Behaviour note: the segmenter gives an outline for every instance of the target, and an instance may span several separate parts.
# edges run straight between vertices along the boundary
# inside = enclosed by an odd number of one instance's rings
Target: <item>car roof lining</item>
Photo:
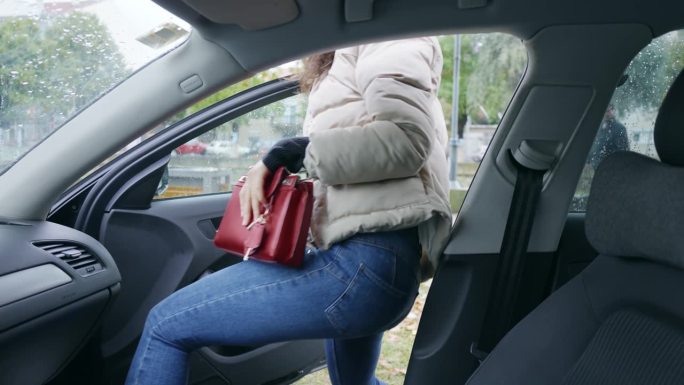
[[[198,14],[193,15],[193,19],[198,16],[202,16],[213,23],[221,25],[228,24],[235,24],[247,31],[259,30],[273,27],[287,23],[298,17],[299,13],[299,9],[295,0],[223,0],[219,2],[212,0],[184,0],[182,1]]]
[[[684,2],[672,2],[656,6],[644,0],[579,0],[573,1],[523,0],[490,0],[486,6],[472,9],[459,9],[459,2],[451,0],[425,0],[421,1],[405,0],[364,0],[363,4],[372,3],[372,19],[361,22],[347,22],[347,8],[353,0],[297,0],[301,16],[277,27],[248,31],[236,25],[216,23],[200,15],[182,0],[154,0],[159,4],[187,21],[207,39],[215,42],[225,48],[249,71],[258,71],[308,54],[366,42],[393,38],[453,33],[504,32],[527,40],[547,26],[594,24],[647,24],[655,37],[684,26]],[[227,13],[232,12],[226,4]]]

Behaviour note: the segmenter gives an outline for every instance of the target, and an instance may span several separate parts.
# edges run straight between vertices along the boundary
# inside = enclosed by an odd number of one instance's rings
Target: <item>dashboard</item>
[[[121,276],[109,252],[96,240],[85,234],[65,226],[45,221],[0,221],[0,384],[43,384],[56,375],[96,331],[103,314],[119,291]]]

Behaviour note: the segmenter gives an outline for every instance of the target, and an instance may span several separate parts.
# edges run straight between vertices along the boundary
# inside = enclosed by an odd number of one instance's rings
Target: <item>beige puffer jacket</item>
[[[451,212],[448,199],[447,136],[443,114],[437,96],[443,60],[438,41],[433,38],[416,38],[405,40],[371,44],[337,50],[329,73],[316,83],[311,91],[304,131],[310,138],[304,162],[308,174],[315,178],[315,203],[312,224],[312,235],[318,247],[325,248],[358,232],[373,232],[419,226],[420,241],[434,265],[448,236],[451,224]]]

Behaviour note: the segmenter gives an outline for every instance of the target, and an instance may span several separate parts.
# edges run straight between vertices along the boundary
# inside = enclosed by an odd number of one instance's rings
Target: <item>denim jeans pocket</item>
[[[392,326],[404,317],[410,309],[416,294],[415,292],[405,293],[390,285],[368,268],[365,264],[361,263],[346,289],[325,311],[326,315],[333,326],[341,336],[350,337],[364,336],[382,331]]]
[[[343,244],[336,247],[336,253],[340,259],[340,265],[344,265],[348,272],[348,276],[351,277],[357,272],[358,266],[365,265],[364,269],[369,271],[380,286],[383,286],[391,291],[402,291],[396,287],[397,269],[397,253],[389,247],[383,245],[360,240],[355,237],[348,240]]]

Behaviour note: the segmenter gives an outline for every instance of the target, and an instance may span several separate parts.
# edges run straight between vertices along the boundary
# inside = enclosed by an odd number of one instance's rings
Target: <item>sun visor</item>
[[[246,30],[257,30],[264,29],[284,24],[296,19],[299,14],[299,8],[294,0],[224,0],[220,1],[212,0],[182,0],[189,6],[206,18],[213,22],[220,24],[235,24]]]

